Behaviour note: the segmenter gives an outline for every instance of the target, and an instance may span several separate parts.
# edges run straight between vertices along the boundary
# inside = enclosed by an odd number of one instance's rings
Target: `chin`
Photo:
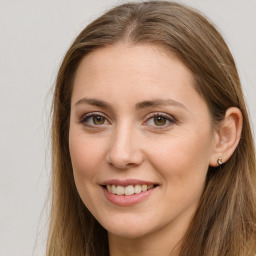
[[[152,221],[149,223],[143,222],[142,223],[141,218],[138,220],[129,220],[126,218],[122,218],[122,220],[120,221],[109,221],[101,224],[107,231],[110,234],[114,236],[120,237],[128,239],[134,239],[146,236],[146,235],[152,233],[154,229]]]
[[[122,238],[129,239],[134,240],[132,239],[137,239],[143,237],[149,233],[148,231],[144,230],[138,230],[137,228],[132,230],[133,229],[120,229],[118,230],[111,228],[107,230],[109,234],[110,235]]]

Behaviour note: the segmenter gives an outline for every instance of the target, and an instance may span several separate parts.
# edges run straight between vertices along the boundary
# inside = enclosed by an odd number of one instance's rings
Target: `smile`
[[[135,179],[117,180],[119,179],[111,179],[100,184],[103,190],[103,192],[107,200],[111,202],[113,204],[120,206],[129,206],[140,203],[150,197],[151,197],[152,193],[156,193],[154,192],[157,191],[160,184],[156,184],[155,182],[152,182]]]
[[[106,185],[106,189],[112,194],[119,195],[131,196],[132,195],[137,194],[148,191],[149,190],[153,188],[154,186],[153,184],[149,185],[144,184],[140,185],[141,184],[138,184],[134,185],[129,185],[125,186],[117,185]]]

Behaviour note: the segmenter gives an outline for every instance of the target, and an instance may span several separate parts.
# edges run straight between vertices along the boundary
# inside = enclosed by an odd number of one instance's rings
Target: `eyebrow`
[[[135,105],[135,109],[138,110],[150,107],[167,106],[173,106],[182,108],[186,110],[188,109],[182,104],[172,99],[153,99],[155,100],[151,100],[140,102]],[[75,103],[75,106],[82,104],[87,104],[98,107],[108,109],[112,109],[111,105],[108,103],[104,101],[98,99],[92,98],[82,98]]]
[[[166,106],[173,106],[182,108],[187,110],[187,109],[184,105],[179,102],[176,101],[172,99],[154,99],[156,100],[145,101],[136,104],[136,109],[141,109],[149,107]]]
[[[104,101],[92,98],[83,98],[79,100],[75,103],[75,106],[82,104],[87,104],[103,108],[111,108],[111,105],[108,103]]]

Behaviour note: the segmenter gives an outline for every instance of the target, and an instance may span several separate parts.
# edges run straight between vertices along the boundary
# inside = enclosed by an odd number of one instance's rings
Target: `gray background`
[[[108,8],[125,1],[111,0],[97,0],[93,1],[85,0],[30,0],[0,0],[0,117],[0,237],[0,256],[15,256],[40,255],[44,253],[47,225],[47,207],[44,207],[49,183],[50,171],[49,136],[51,88],[54,83],[58,68],[64,54],[75,37],[83,27]],[[256,109],[256,35],[255,31],[256,19],[256,0],[184,0],[183,2],[195,7],[208,16],[217,26],[224,36],[235,58],[242,81],[253,125],[256,132],[256,117],[254,113]]]

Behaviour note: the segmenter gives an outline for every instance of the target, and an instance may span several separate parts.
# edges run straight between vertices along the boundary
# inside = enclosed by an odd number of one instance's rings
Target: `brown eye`
[[[146,121],[145,123],[144,121],[144,125],[146,125],[152,128],[159,129],[166,129],[169,127],[170,127],[176,123],[176,120],[169,114],[160,112],[158,113],[151,113]]]
[[[157,126],[164,126],[165,125],[167,121],[165,117],[159,116],[155,116],[154,119],[154,124]]]
[[[107,118],[100,114],[94,113],[87,113],[80,121],[80,123],[88,127],[93,127],[109,125],[110,124],[107,119]]]
[[[93,121],[94,125],[101,125],[105,123],[105,118],[101,116],[93,116]]]

